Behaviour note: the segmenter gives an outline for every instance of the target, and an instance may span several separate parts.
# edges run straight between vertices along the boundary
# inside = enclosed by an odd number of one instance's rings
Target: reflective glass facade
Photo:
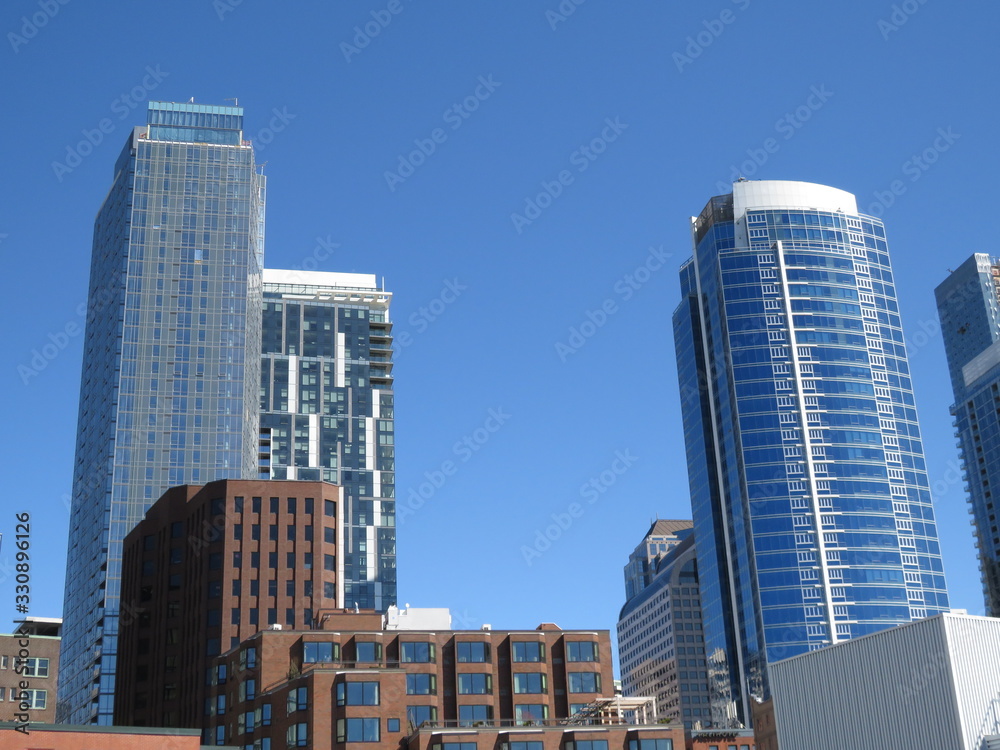
[[[1000,490],[1000,260],[985,254],[975,254],[950,275],[936,290],[942,332],[953,387],[955,402],[952,408],[962,460],[963,477],[970,502],[969,511],[973,517],[978,555],[984,588],[985,614],[1000,618],[1000,534],[993,491]]]
[[[267,270],[264,274],[263,351],[261,399],[262,475],[277,479],[322,480],[343,486],[343,500],[339,507],[336,603],[327,606],[372,608],[383,612],[396,602],[394,401],[391,352],[390,294],[377,288],[374,275]]]
[[[243,111],[239,108],[150,102],[147,126],[134,128],[115,166],[115,179],[95,221],[84,350],[65,593],[58,718],[59,722],[111,724],[118,637],[122,541],[150,505],[170,486],[229,478],[253,478],[257,476],[259,430],[261,265],[263,253],[264,178],[255,167],[253,150],[241,137]]]
[[[749,697],[768,695],[766,663],[948,610],[948,599],[884,228],[878,220],[858,214],[853,195],[836,189],[796,182],[743,181],[733,184],[733,194],[713,198],[692,224],[694,254],[681,268],[682,301],[673,318],[715,724],[750,720]]]

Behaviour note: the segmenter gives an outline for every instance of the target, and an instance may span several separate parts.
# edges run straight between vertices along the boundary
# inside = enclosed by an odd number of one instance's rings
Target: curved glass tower
[[[884,227],[879,220],[858,213],[854,195],[834,188],[798,182],[739,181],[730,194],[712,198],[692,224],[694,256],[681,267],[682,302],[673,317],[694,524],[713,696],[713,723],[750,722],[749,698],[768,696],[767,663],[948,610],[948,599]]]

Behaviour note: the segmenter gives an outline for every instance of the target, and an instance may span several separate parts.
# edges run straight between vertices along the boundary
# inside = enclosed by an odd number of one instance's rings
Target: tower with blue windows
[[[952,407],[963,464],[963,470],[975,531],[977,552],[984,590],[985,614],[1000,618],[1000,535],[997,518],[998,504],[992,493],[1000,490],[1000,259],[978,252],[969,258],[936,288],[936,295],[942,333],[955,399]]]
[[[879,220],[858,213],[855,196],[835,188],[799,182],[743,180],[733,184],[732,193],[712,198],[692,223],[693,255],[680,269],[682,299],[673,320],[708,660],[714,725],[750,722],[750,699],[768,697],[767,663],[948,610],[948,599],[884,226]]]
[[[253,148],[243,137],[243,109],[238,107],[149,102],[146,126],[133,128],[115,165],[113,183],[96,217],[93,239],[70,523],[57,718],[62,723],[112,724],[119,618],[132,616],[119,610],[122,540],[168,487],[231,478],[256,478],[258,470],[260,363],[265,180],[255,163]]]

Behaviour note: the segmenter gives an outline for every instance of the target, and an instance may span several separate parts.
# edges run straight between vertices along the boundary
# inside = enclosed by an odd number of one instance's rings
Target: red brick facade
[[[130,727],[87,727],[51,724],[47,725],[31,725],[28,734],[17,731],[10,725],[0,725],[0,750],[200,750],[200,736],[195,730],[175,729],[149,729]]]
[[[569,724],[568,715],[614,692],[608,631],[563,631],[548,625],[532,631],[440,631],[382,630],[376,614],[337,614],[326,619],[323,631],[264,631],[215,661],[218,678],[212,688],[214,712],[204,742],[239,746],[252,745],[263,750],[298,746],[324,750],[346,746],[395,748],[408,739],[411,750],[448,742],[479,742],[480,750],[517,739],[544,741],[544,748],[529,746],[521,750],[565,750],[563,735],[597,733],[605,740],[614,735],[608,749],[623,748],[627,731],[640,732],[638,726],[625,724],[612,728]],[[642,736],[673,739],[673,748],[648,746],[647,750],[681,750],[684,730],[653,725],[656,734]]]
[[[339,487],[323,482],[291,481],[222,480],[205,485],[172,487],[147,511],[146,516],[126,538],[123,551],[120,630],[115,710],[115,724],[138,726],[202,727],[205,718],[206,676],[211,659],[272,624],[303,629],[311,627],[317,612],[337,604],[336,546]]]

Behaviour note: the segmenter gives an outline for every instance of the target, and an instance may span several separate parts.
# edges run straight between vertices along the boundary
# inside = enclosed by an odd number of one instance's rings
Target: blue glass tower
[[[394,401],[389,310],[391,295],[378,287],[375,275],[264,269],[263,358],[261,401],[261,431],[267,456],[262,476],[278,479],[323,480],[343,487],[343,500],[338,505],[337,598],[325,606],[373,608],[383,612],[396,602]]]
[[[60,671],[58,719],[61,723],[112,723],[119,615],[122,540],[168,486],[257,476],[261,342],[261,269],[263,254],[264,178],[256,169],[252,147],[243,138],[242,108],[149,102],[147,124],[132,131],[115,166],[113,184],[95,219],[70,525]]]
[[[994,491],[1000,491],[1000,260],[985,254],[975,254],[967,260],[936,289],[937,302],[955,401],[952,407],[963,464],[964,477],[975,527],[976,543],[984,591],[986,615],[1000,618],[1000,535]]]
[[[767,663],[948,610],[948,599],[885,233],[881,221],[859,214],[854,196],[838,189],[798,182],[739,181],[730,194],[712,198],[692,224],[693,257],[680,268],[682,302],[673,315],[690,485],[715,726],[734,720],[749,724],[749,698],[768,696]]]

